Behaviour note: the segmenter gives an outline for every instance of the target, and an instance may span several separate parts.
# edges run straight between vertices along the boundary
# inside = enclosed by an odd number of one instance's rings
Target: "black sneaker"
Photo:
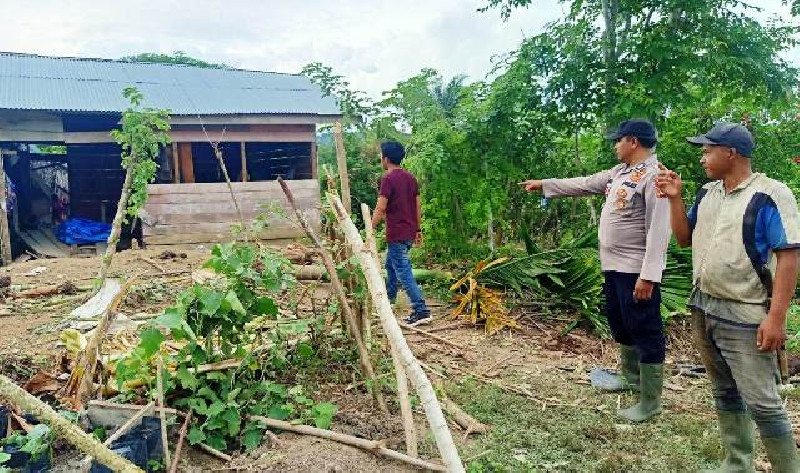
[[[409,317],[405,319],[405,323],[410,326],[415,326],[424,324],[428,323],[432,321],[432,317],[430,313],[412,313]]]

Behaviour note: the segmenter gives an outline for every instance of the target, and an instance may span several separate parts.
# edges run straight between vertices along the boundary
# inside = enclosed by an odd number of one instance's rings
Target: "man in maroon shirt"
[[[372,223],[374,229],[384,217],[386,221],[386,236],[388,245],[386,261],[387,278],[386,282],[388,297],[393,303],[397,296],[398,282],[403,286],[411,301],[414,311],[405,321],[410,325],[419,325],[431,321],[431,315],[413,275],[408,252],[415,242],[421,241],[421,201],[417,182],[413,175],[399,166],[405,155],[404,147],[398,142],[388,141],[381,144],[381,155],[382,165],[386,172],[381,180],[380,193]]]

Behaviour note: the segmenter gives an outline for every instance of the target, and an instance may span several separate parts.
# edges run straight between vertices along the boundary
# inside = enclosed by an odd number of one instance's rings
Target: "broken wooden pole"
[[[358,348],[362,367],[366,378],[371,381],[370,388],[382,412],[389,413],[388,408],[385,402],[370,359],[368,351],[361,336],[355,317],[350,307],[342,285],[339,279],[333,259],[329,252],[323,245],[321,240],[297,206],[292,193],[285,181],[279,176],[278,180],[290,205],[294,211],[301,226],[319,251],[329,275],[333,288],[341,305],[344,316],[352,332]]]
[[[34,396],[28,393],[18,386],[10,379],[4,375],[0,375],[0,397],[23,411],[34,415],[38,420],[47,424],[56,436],[63,438],[83,452],[90,455],[106,466],[117,472],[130,473],[142,473],[142,470],[127,460],[122,458],[113,452],[93,436],[84,432],[78,425],[74,424]]]
[[[75,407],[81,406],[91,391],[100,348],[114,318],[114,311],[138,278],[137,274],[127,280],[121,290],[117,293],[103,312],[99,323],[92,336],[88,341],[85,348],[76,360],[76,368],[72,373],[66,387],[66,392],[74,398]]]
[[[428,421],[442,459],[449,472],[465,472],[442,410],[430,381],[411,351],[393,314],[380,269],[364,244],[357,229],[337,196],[328,193],[328,201],[348,243],[359,258],[372,298],[382,322],[386,336],[395,351],[396,350],[425,410]]]
[[[319,437],[356,447],[372,453],[403,462],[412,465],[434,471],[449,471],[444,466],[428,462],[384,447],[382,442],[378,441],[364,439],[332,431],[304,425],[297,425],[284,421],[258,416],[251,416],[251,419],[257,420],[262,422],[269,427],[297,433]]]
[[[391,351],[394,368],[399,401],[405,436],[406,450],[409,455],[413,457],[417,457],[417,438],[412,409],[408,391],[408,382],[407,375],[396,349],[392,347]],[[377,251],[377,246],[371,222],[371,213],[369,207],[366,203],[361,203],[362,215],[365,225],[367,247],[373,260],[378,267],[380,267],[380,262]],[[384,283],[384,292],[385,290],[385,280]]]
[[[334,135],[338,169],[339,173],[342,200],[344,207],[349,215],[352,211],[351,200],[351,196],[345,149],[343,141],[343,131],[341,122],[336,122],[334,129]]]

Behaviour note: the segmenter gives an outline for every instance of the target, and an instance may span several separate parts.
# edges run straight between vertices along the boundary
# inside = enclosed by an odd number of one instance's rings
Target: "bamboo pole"
[[[344,207],[349,215],[352,211],[350,186],[347,165],[345,147],[344,149],[342,123],[337,121],[334,128],[334,134],[338,168],[340,181],[342,200]]]
[[[369,452],[433,471],[449,471],[443,466],[412,457],[384,447],[382,442],[378,441],[364,439],[328,430],[313,427],[305,425],[295,425],[288,422],[268,418],[260,416],[252,416],[251,418],[262,422],[269,427],[327,439],[359,448]]]
[[[337,274],[336,267],[329,252],[323,245],[321,240],[297,206],[292,193],[285,181],[279,177],[278,181],[290,205],[294,211],[301,226],[319,251],[330,277],[331,283],[341,305],[344,316],[352,332],[359,351],[361,364],[367,378],[372,385],[370,389],[380,408],[383,412],[388,413],[388,408],[384,400],[366,347],[362,338],[354,315],[350,307],[345,293]]]
[[[449,472],[465,472],[450,431],[432,385],[410,349],[392,312],[379,268],[365,246],[357,229],[337,196],[329,194],[328,201],[332,208],[346,239],[360,260],[374,304],[382,321],[387,338],[397,352],[416,391],[425,410],[428,421],[444,464]]]
[[[0,374],[0,399],[4,399],[22,410],[31,413],[38,419],[48,425],[56,436],[62,437],[85,453],[90,455],[103,464],[115,471],[125,473],[142,473],[141,469],[114,453],[92,436],[83,432],[79,426],[66,419],[50,407],[15,384],[7,377]]]
[[[396,349],[392,346],[391,350],[392,358],[395,371],[396,382],[405,436],[406,450],[411,457],[417,457],[417,437],[408,390],[408,382],[407,375]],[[361,206],[363,219],[365,223],[367,246],[376,266],[380,267],[374,233],[371,223],[371,213],[369,207],[366,203],[362,203]],[[382,280],[384,287],[385,292],[385,281]]]

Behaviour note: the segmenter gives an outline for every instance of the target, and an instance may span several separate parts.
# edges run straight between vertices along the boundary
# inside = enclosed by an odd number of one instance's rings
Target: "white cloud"
[[[316,61],[332,66],[336,72],[347,77],[353,86],[375,96],[428,66],[438,69],[447,77],[463,73],[474,79],[482,79],[491,68],[492,56],[514,50],[524,37],[537,34],[546,23],[563,15],[564,7],[556,0],[535,0],[535,7],[515,11],[508,22],[503,22],[497,10],[479,14],[476,9],[485,4],[486,0],[344,0],[337,2],[318,0],[281,1],[277,0],[142,0],[125,4],[119,2],[92,0],[0,0],[0,9],[6,19],[0,39],[0,50],[55,55],[115,58],[142,52],[171,52],[179,50],[211,62],[223,62],[236,67],[283,72],[298,72],[304,64]],[[771,14],[788,15],[788,9],[778,0],[759,0],[758,4]],[[800,61],[800,55],[794,50],[788,57]]]

